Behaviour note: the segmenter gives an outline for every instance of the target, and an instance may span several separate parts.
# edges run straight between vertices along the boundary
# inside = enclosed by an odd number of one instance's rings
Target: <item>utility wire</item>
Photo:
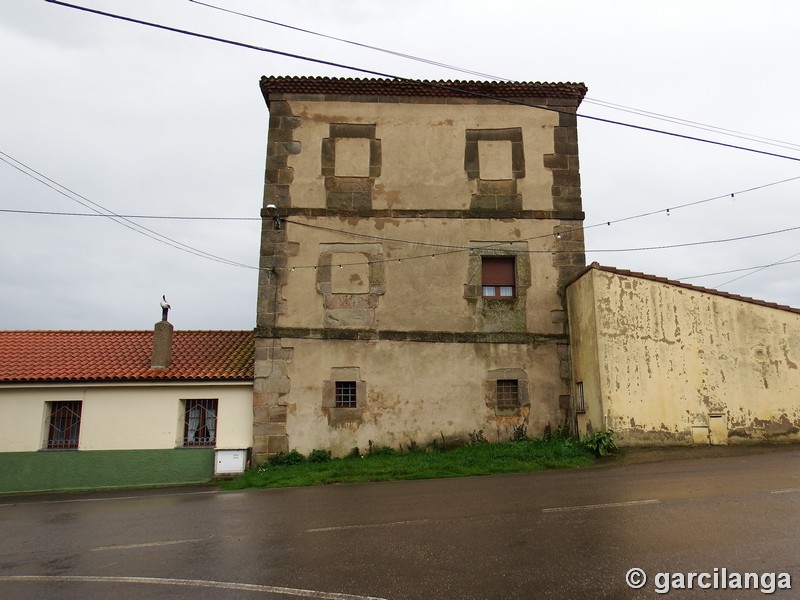
[[[190,2],[230,14],[296,31],[374,51],[380,52],[394,56],[411,60],[479,77],[500,81],[511,81],[493,75],[451,65],[433,60],[358,42],[290,25],[225,8],[196,0],[189,0]]]
[[[726,281],[715,287],[721,287],[742,279],[771,267],[773,267],[782,264],[786,261],[790,261],[790,259],[794,259],[795,257],[800,256],[800,251],[776,262],[756,268],[750,272],[735,278]]]
[[[800,176],[756,186],[732,193],[720,195],[705,199],[673,206],[672,209],[661,209],[589,226],[565,229],[553,234],[545,234],[508,242],[499,242],[480,247],[470,246],[461,246],[372,235],[284,218],[283,222],[334,233],[384,242],[390,242],[445,249],[449,251],[431,255],[427,254],[418,256],[390,260],[406,260],[410,258],[426,258],[457,252],[496,248],[522,241],[530,241],[558,236],[572,231],[616,223],[663,213],[704,203],[723,198],[734,198],[736,194],[741,194],[800,179]],[[606,253],[659,250],[739,241],[783,233],[800,229],[800,227],[793,227],[737,237],[666,245],[642,247],[586,250],[565,250],[566,253]],[[209,217],[166,215],[128,215],[112,214],[119,219],[136,219],[207,220],[249,221],[262,220],[262,217]],[[95,210],[95,213],[78,213],[8,209],[0,209],[2,213],[112,218],[112,216]],[[528,251],[511,251],[517,253],[550,253],[554,250],[530,250]],[[38,181],[64,195],[61,191],[46,182],[34,177]],[[255,269],[256,267],[228,261],[232,265]],[[32,176],[1,157],[0,159],[27,175]],[[294,268],[310,268],[316,266],[311,265]],[[14,159],[0,150],[1,154]],[[371,263],[349,263],[354,265]],[[26,165],[32,172],[39,173]]]
[[[759,265],[728,270],[685,277],[678,278],[679,281],[685,281],[703,278],[742,272],[759,270],[777,266],[800,263],[800,259],[796,260],[787,260],[785,259],[777,262],[764,265]]]
[[[310,30],[245,13],[240,12],[197,0],[189,0],[190,2],[219,11],[299,32],[410,60],[443,68],[449,70],[496,81],[510,82],[510,79],[465,68],[405,53],[362,43]],[[583,101],[611,109],[694,128],[702,130],[792,150],[800,150],[800,145],[714,126],[706,124],[601,100],[586,96]]]
[[[151,239],[190,254],[225,264],[252,269],[258,268],[221,257],[188,245],[136,223],[128,218],[117,214],[105,207],[66,187],[6,153],[0,150],[0,160],[22,173],[67,198],[87,208],[100,216],[103,216],[133,231]]]
[[[118,218],[135,219],[168,220],[210,221],[261,221],[263,217],[222,217],[159,215],[125,214],[115,214]],[[0,209],[4,213],[40,215],[51,216],[98,217],[103,217],[108,218],[110,215],[103,213],[82,213],[55,211],[43,211],[16,209]]]
[[[82,213],[9,209],[0,209],[0,213],[57,216],[98,217],[128,219],[150,219],[228,221],[250,221],[263,220],[263,217],[220,217],[137,215],[106,214],[98,212],[92,213]],[[474,250],[475,246],[463,246],[373,235],[283,218],[282,222],[338,234],[384,242],[390,242],[451,250]],[[564,251],[576,253],[606,253],[659,250],[731,242],[768,236],[798,230],[800,226],[735,237],[664,245],[641,247]],[[554,234],[549,233],[522,239],[492,244],[491,247],[513,244],[522,241],[531,241],[559,236],[566,232],[562,231]],[[530,250],[517,252],[521,253],[549,253],[554,250]],[[644,216],[662,213],[664,209],[648,213]],[[700,202],[683,204],[683,207],[695,205]],[[760,189],[772,183],[750,189]],[[714,198],[728,198],[728,194]],[[628,217],[620,220],[627,220],[636,217]],[[248,266],[235,263],[231,263],[237,266]]]
[[[553,107],[533,105],[507,98],[503,98],[471,90],[460,89],[447,84],[428,81],[419,81],[395,75],[278,50],[177,28],[72,4],[58,0],[44,0],[50,3],[86,12],[172,32],[258,51],[353,71],[370,75],[409,82],[415,82],[419,84],[465,94],[475,97],[562,114],[573,115],[584,119],[677,138],[702,143],[800,162],[800,158],[693,136],[637,125],[616,120],[561,110]]]

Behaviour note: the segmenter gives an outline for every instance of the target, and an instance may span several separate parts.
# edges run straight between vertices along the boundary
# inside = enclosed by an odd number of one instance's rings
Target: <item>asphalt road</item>
[[[520,475],[224,493],[212,488],[196,488],[52,496],[0,498],[0,599],[132,598],[389,599],[406,599],[659,598],[679,580],[659,574],[683,574],[683,587],[689,583],[689,572],[710,574],[692,579],[693,590],[671,590],[669,598],[799,598],[800,590],[800,447],[745,454]],[[736,584],[735,573],[758,573],[749,590],[701,589],[700,585]],[[635,591],[626,584],[626,573],[637,566],[649,577],[642,588]],[[776,588],[789,577],[793,589],[761,593],[772,586],[766,573],[787,573],[772,580]]]

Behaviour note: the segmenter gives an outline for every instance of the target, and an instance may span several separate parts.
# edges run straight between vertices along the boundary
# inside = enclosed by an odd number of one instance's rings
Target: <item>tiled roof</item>
[[[166,369],[150,369],[153,335],[153,331],[0,331],[0,383],[21,382],[57,382],[199,380],[203,381],[234,380],[253,380],[254,336],[252,331],[173,331],[172,361]]]
[[[578,275],[571,280],[568,285],[579,279],[587,272],[593,269],[610,273],[622,276],[638,278],[695,291],[743,302],[790,312],[800,314],[800,308],[796,308],[788,306],[756,299],[749,297],[732,294],[719,290],[697,286],[653,275],[610,267],[595,262],[588,266]]]
[[[432,81],[427,80],[307,77],[271,77],[261,77],[261,88],[264,96],[268,101],[270,93],[351,96],[395,96],[436,97],[448,98],[457,97],[468,98],[472,97],[509,98],[553,98],[582,100],[587,91],[586,85],[579,83],[509,82],[444,80]]]

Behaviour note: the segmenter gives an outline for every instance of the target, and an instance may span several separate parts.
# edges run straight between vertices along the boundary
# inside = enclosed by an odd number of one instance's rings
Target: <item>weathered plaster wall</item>
[[[593,280],[590,276],[583,276],[568,287],[567,300],[573,379],[572,401],[575,420],[573,427],[579,435],[587,435],[604,428],[604,422],[601,398],[601,379],[598,347],[597,326]],[[583,382],[584,410],[580,411],[577,405],[577,384]]]
[[[650,280],[592,269],[583,276],[571,303],[571,315],[594,314],[597,330],[597,366],[604,426],[619,432],[620,443],[739,443],[763,439],[800,439],[800,314]],[[583,369],[591,360],[592,349],[579,361]],[[595,303],[585,289],[590,282]]]
[[[554,429],[559,425],[564,413],[559,404],[561,381],[550,374],[560,371],[556,345],[465,343],[459,344],[385,341],[363,342],[335,340],[323,344],[313,340],[293,340],[294,352],[287,373],[291,381],[291,392],[287,397],[287,429],[291,447],[305,453],[316,448],[330,449],[337,455],[347,454],[353,447],[367,448],[370,440],[376,445],[406,446],[413,441],[422,446],[432,441],[452,443],[468,441],[468,434],[482,429],[487,440],[509,439],[513,426],[527,419],[529,435],[541,435],[548,425]],[[359,418],[351,421],[333,419],[324,408],[323,389],[325,380],[330,380],[332,370],[357,366],[359,379],[365,383],[366,396]],[[527,375],[528,403],[516,411],[497,410],[488,398],[486,383],[496,369],[522,369]]]
[[[469,129],[489,129],[522,128],[526,171],[525,177],[517,180],[518,193],[522,195],[524,209],[552,209],[551,191],[552,177],[543,167],[542,156],[553,152],[553,128],[559,124],[559,114],[517,106],[504,106],[499,111],[496,104],[464,104],[455,108],[447,104],[425,104],[423,108],[415,103],[318,102],[294,100],[290,102],[292,113],[300,117],[302,125],[295,130],[293,142],[299,143],[299,152],[289,156],[289,166],[304,177],[295,179],[292,185],[293,205],[298,206],[325,208],[326,204],[325,181],[320,165],[320,140],[329,138],[330,123],[377,124],[375,136],[381,140],[381,171],[374,190],[373,209],[469,209],[472,194],[477,193],[477,183],[465,177],[465,132]],[[500,147],[492,148],[487,145],[487,150],[500,153],[507,149]]]
[[[109,385],[73,386],[41,385],[0,387],[0,452],[26,452],[42,450],[47,433],[47,402],[71,400],[82,401],[82,410],[79,443],[79,451],[90,450],[168,449],[181,446],[183,431],[183,417],[180,400],[218,398],[217,448],[248,448],[252,446],[252,384],[224,384],[220,385],[176,385],[140,386]]]
[[[480,272],[470,272],[470,251],[450,252],[446,249],[387,241],[380,245],[380,251],[370,258],[375,243],[365,239],[360,244],[357,235],[417,240],[458,247],[467,245],[488,246],[496,243],[536,238],[529,242],[521,242],[524,248],[545,252],[526,256],[530,265],[529,283],[526,289],[524,313],[528,325],[521,329],[545,333],[563,333],[563,323],[553,323],[553,311],[562,309],[556,289],[559,272],[548,252],[554,249],[553,222],[537,220],[526,221],[422,219],[351,219],[329,217],[309,219],[292,219],[329,229],[325,230],[287,224],[287,238],[297,243],[298,251],[288,259],[287,285],[282,289],[282,297],[291,309],[279,318],[282,327],[314,327],[361,326],[371,328],[410,331],[474,331],[478,325],[476,303],[466,300],[464,287],[480,285]],[[325,301],[332,307],[337,300],[340,312],[349,306],[359,311],[368,301],[373,319],[347,322],[347,313],[339,312],[340,322],[326,322]],[[368,298],[369,276],[366,263],[371,260],[382,261],[383,271],[379,283],[382,287],[372,300]],[[323,267],[331,270],[333,276],[345,279],[329,300],[324,298],[319,286]],[[341,247],[330,268],[319,264],[321,251]],[[355,298],[345,297],[346,281],[352,281]],[[355,235],[346,242],[338,231],[344,227]],[[361,319],[360,313],[353,313],[353,319]]]
[[[560,114],[481,99],[424,98],[288,94],[271,94],[257,317],[254,395],[254,461],[292,449],[330,448],[339,453],[373,442],[397,445],[413,440],[422,443],[442,434],[459,435],[496,426],[479,411],[489,370],[524,369],[532,408],[520,414],[533,434],[562,424],[568,407],[570,369],[563,286],[584,264],[580,189],[575,100],[529,99],[564,111]],[[357,424],[329,420],[331,369],[354,369],[370,391]],[[516,255],[516,298],[485,300],[480,293],[480,255]],[[478,358],[493,347],[508,352],[513,364]],[[278,230],[265,207],[273,204],[285,219]],[[380,364],[374,356],[389,347]],[[402,377],[391,365],[405,365]],[[396,240],[420,240],[419,246]],[[413,398],[425,399],[418,408]]]

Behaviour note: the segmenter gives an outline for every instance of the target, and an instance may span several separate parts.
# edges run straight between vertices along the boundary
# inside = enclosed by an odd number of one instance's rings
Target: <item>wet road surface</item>
[[[27,598],[246,598],[260,599],[325,598],[343,600],[581,598],[663,598],[665,579],[658,573],[716,573],[717,585],[732,572],[787,573],[795,590],[776,589],[769,597],[800,598],[800,447],[777,450],[576,470],[474,478],[228,492],[199,488],[0,498],[0,598],[7,600]],[[702,589],[695,578],[692,590],[672,590],[666,598],[765,598],[761,590]],[[632,567],[642,568],[649,578],[640,590],[631,589],[624,578]]]

